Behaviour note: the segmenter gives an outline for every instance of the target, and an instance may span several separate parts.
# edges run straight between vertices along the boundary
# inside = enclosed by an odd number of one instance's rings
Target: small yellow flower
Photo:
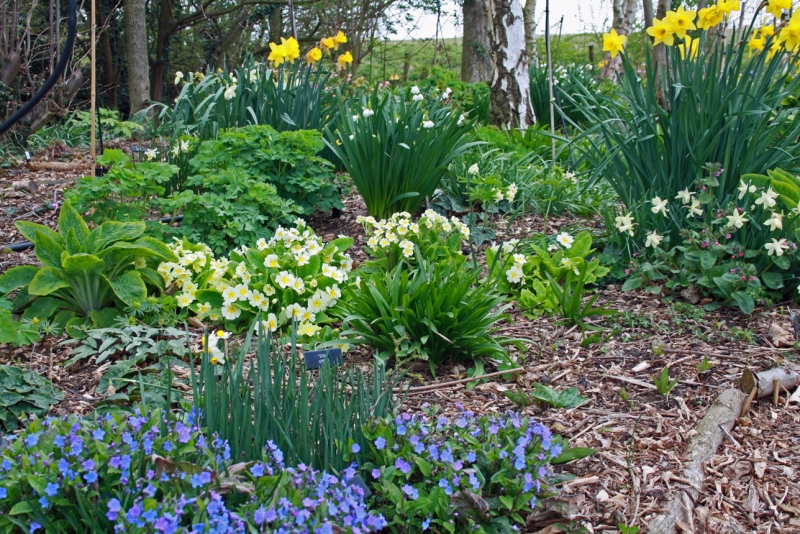
[[[332,50],[336,45],[335,41],[333,37],[327,37],[329,38],[324,38],[320,41],[320,45],[326,50]]]
[[[696,11],[685,11],[683,6],[679,6],[678,11],[667,11],[667,20],[672,27],[677,36],[682,39],[685,37],[688,30],[695,30],[696,26],[693,22],[696,17]]]
[[[764,48],[764,37],[757,37],[753,36],[748,43],[749,48],[756,51],[762,51]]]
[[[722,22],[724,13],[718,9],[719,8],[715,5],[698,10],[698,16],[697,27],[706,31],[716,26]]]
[[[274,63],[275,67],[281,65],[287,58],[287,54],[288,52],[284,44],[278,45],[274,43],[269,43],[270,49],[270,53],[268,57],[268,60]]]
[[[347,38],[341,30],[337,33],[337,35],[333,37],[334,42],[337,44],[344,44],[348,42]]]
[[[341,69],[346,68],[348,64],[352,64],[353,60],[353,57],[349,51],[344,52],[346,53],[340,55],[337,60],[337,67]]]
[[[646,30],[649,35],[654,38],[654,45],[657,45],[661,43],[671,46],[674,44],[674,30],[670,23],[666,20],[654,19],[651,27]]]
[[[686,59],[686,49],[689,48],[689,56],[691,60],[697,57],[700,45],[700,38],[691,39],[689,36],[685,36],[683,44],[679,44],[678,47],[682,59]]]
[[[725,14],[729,14],[733,11],[740,11],[740,4],[739,0],[720,0],[717,4],[718,9]]]

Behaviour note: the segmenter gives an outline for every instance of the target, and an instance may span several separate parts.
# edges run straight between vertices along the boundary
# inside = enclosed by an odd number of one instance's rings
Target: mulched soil
[[[579,329],[556,325],[554,318],[527,319],[516,311],[501,333],[526,340],[527,351],[510,350],[523,372],[510,381],[490,379],[470,390],[447,382],[467,377],[464,365],[445,365],[434,378],[424,366],[410,370],[410,386],[439,384],[436,389],[410,393],[404,409],[415,410],[425,403],[441,405],[445,411],[456,412],[461,406],[482,414],[516,409],[549,425],[554,431],[570,439],[571,445],[596,448],[598,453],[557,469],[576,476],[528,520],[527,532],[553,532],[552,523],[559,522],[597,532],[616,532],[618,523],[645,527],[677,490],[692,484],[682,477],[688,442],[698,421],[722,390],[735,387],[745,367],[758,372],[782,364],[797,365],[800,353],[775,337],[775,326],[792,331],[786,307],[759,309],[749,316],[728,309],[703,313],[643,292],[622,293],[616,286],[602,288],[599,303],[621,312],[607,320],[597,342],[583,345]],[[706,468],[706,479],[694,512],[694,524],[683,526],[691,532],[800,532],[800,454],[800,407],[783,396],[777,406],[765,399],[754,401],[745,417],[735,426]],[[0,345],[0,363],[13,363],[51,377],[66,394],[66,400],[53,408],[56,413],[87,413],[105,392],[94,391],[100,375],[94,365],[83,363],[64,370],[68,350],[55,340],[45,340],[41,345],[21,348]],[[23,240],[12,226],[14,219],[23,218],[54,226],[56,211],[35,211],[35,207],[59,197],[67,176],[37,172],[23,175],[42,184],[35,195],[0,191],[4,208],[0,210],[0,245]],[[326,242],[343,233],[357,239],[351,253],[358,264],[364,259],[364,232],[354,219],[366,209],[358,196],[349,196],[339,219],[323,213],[308,222]],[[505,397],[505,390],[529,390],[536,381],[560,390],[575,386],[590,402],[572,410],[536,405],[521,408]],[[519,238],[544,230],[544,219],[530,215],[508,228],[499,222],[498,235]],[[667,398],[657,392],[651,378],[667,365],[680,382]],[[37,262],[30,252],[0,255],[0,271],[19,264]],[[547,234],[569,225],[597,226],[597,221],[551,217],[547,222]],[[364,347],[347,354],[350,361],[367,367],[372,354]],[[20,177],[0,175],[0,190]],[[702,374],[697,369],[705,357],[713,366]]]

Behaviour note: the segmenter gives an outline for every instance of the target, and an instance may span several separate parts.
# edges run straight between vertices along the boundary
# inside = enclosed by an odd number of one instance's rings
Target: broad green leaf
[[[6,294],[18,288],[29,284],[39,270],[39,267],[28,265],[10,268],[4,274],[0,276],[0,294]]]
[[[120,314],[118,309],[111,307],[107,307],[101,310],[92,310],[90,314],[91,321],[95,328],[110,328],[114,326],[114,321]]]
[[[120,300],[129,306],[134,306],[135,303],[144,303],[147,297],[147,292],[145,284],[141,277],[140,273],[132,270],[127,272],[121,276],[109,281],[114,292]]]
[[[146,257],[154,257],[163,261],[178,262],[177,258],[171,250],[162,242],[150,237],[146,236],[140,238],[133,242],[121,241],[116,242],[105,250],[101,256],[106,253],[106,250],[121,249],[130,249],[134,250],[137,256]]]
[[[625,282],[622,287],[622,291],[630,291],[638,288],[642,286],[644,282],[644,278],[640,276],[633,276],[635,277],[628,278]]]
[[[64,202],[60,210],[58,221],[58,229],[63,238],[66,239],[70,229],[74,230],[74,236],[77,240],[78,246],[73,248],[83,248],[88,238],[90,232],[86,223],[78,212],[72,206],[69,202]],[[72,248],[68,246],[67,248]]]
[[[47,233],[37,230],[34,242],[35,248],[34,250],[37,257],[44,265],[55,268],[62,268],[61,257],[64,250],[60,240],[55,240]]]
[[[36,232],[40,231],[45,234],[58,243],[62,243],[62,239],[60,235],[49,227],[39,224],[27,221],[16,221],[15,225],[22,235],[27,238],[31,242],[36,243]]]
[[[42,297],[33,302],[33,303],[30,307],[26,309],[22,317],[31,320],[35,317],[42,321],[49,319],[58,309],[60,309],[63,303],[60,299],[49,297]]]
[[[119,241],[127,241],[136,239],[145,231],[146,227],[145,223],[141,221],[125,223],[110,221],[104,223],[91,231],[87,240],[87,251],[90,253],[98,253],[113,243]]]
[[[783,280],[783,276],[781,273],[769,272],[764,272],[761,274],[761,278],[765,286],[771,289],[779,289],[784,287]]]
[[[42,267],[31,281],[28,287],[28,291],[31,295],[44,296],[48,295],[62,288],[71,288],[71,284],[65,279],[61,271],[50,267]]]
[[[74,276],[86,276],[84,277],[98,276],[104,272],[105,268],[105,264],[101,259],[94,255],[81,253],[66,257],[63,262],[64,271],[69,275]]]
[[[751,296],[743,291],[737,291],[732,294],[733,301],[735,301],[739,308],[742,312],[749,315],[754,310],[755,304]]]

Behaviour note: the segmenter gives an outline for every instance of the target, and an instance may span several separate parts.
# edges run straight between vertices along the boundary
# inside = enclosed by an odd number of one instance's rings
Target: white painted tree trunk
[[[536,122],[531,105],[529,67],[529,56],[526,48],[523,12],[519,0],[489,0],[490,30],[493,69],[489,120],[491,124],[511,128],[526,128]]]

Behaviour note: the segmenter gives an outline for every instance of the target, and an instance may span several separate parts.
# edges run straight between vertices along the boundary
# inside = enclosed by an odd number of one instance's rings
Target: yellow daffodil
[[[782,10],[790,10],[792,6],[792,0],[767,0],[767,11],[775,17],[775,18],[780,19],[782,15]]]
[[[757,51],[762,51],[764,48],[764,38],[755,36],[748,42],[750,49]]]
[[[337,68],[346,68],[347,65],[353,63],[353,57],[349,51],[344,52],[346,53],[340,55],[337,60]]]
[[[780,51],[783,45],[779,42],[775,41],[770,47],[768,51],[768,59],[772,59],[776,53]]]
[[[758,30],[760,36],[766,37],[773,36],[774,34],[774,26],[765,24]]]
[[[654,45],[657,45],[661,43],[671,46],[674,44],[674,30],[667,20],[653,19],[654,25],[647,29],[647,34],[654,38]]]
[[[718,8],[722,13],[730,15],[731,11],[740,11],[740,4],[739,0],[720,0],[717,4]]]
[[[677,11],[668,11],[666,16],[667,20],[672,27],[677,36],[682,39],[686,36],[686,31],[697,29],[693,21],[696,17],[696,11],[685,11],[682,5],[680,6]]]
[[[346,44],[348,40],[344,33],[340,30],[337,34],[337,35],[333,37],[334,42],[337,44]]]
[[[314,46],[307,54],[306,59],[308,64],[314,64],[322,58],[322,51],[318,48]]]
[[[783,28],[779,34],[778,39],[788,51],[793,52],[800,44],[800,11],[796,11],[787,25]]]
[[[624,50],[624,45],[627,39],[626,35],[620,35],[612,28],[610,32],[603,35],[603,51],[609,52],[612,58],[615,58],[618,54]]]
[[[698,10],[698,14],[697,27],[706,31],[716,26],[722,22],[723,16],[723,12],[720,11],[716,5]]]
[[[322,47],[326,50],[332,50],[336,45],[335,41],[333,37],[327,37],[329,38],[325,38],[321,39],[320,43]]]
[[[287,56],[287,52],[286,48],[283,44],[279,45],[273,43],[269,43],[270,49],[271,50],[267,60],[271,61],[276,66],[280,65],[286,60]]]
[[[686,48],[690,49],[689,50],[689,56],[691,60],[697,57],[700,45],[700,38],[691,39],[689,36],[685,36],[683,44],[679,44],[678,47],[682,59],[686,59]]]
[[[292,37],[285,39],[281,36],[281,46],[285,47],[286,53],[285,57],[289,62],[293,63],[295,59],[299,58],[300,54],[300,50],[298,41]]]

